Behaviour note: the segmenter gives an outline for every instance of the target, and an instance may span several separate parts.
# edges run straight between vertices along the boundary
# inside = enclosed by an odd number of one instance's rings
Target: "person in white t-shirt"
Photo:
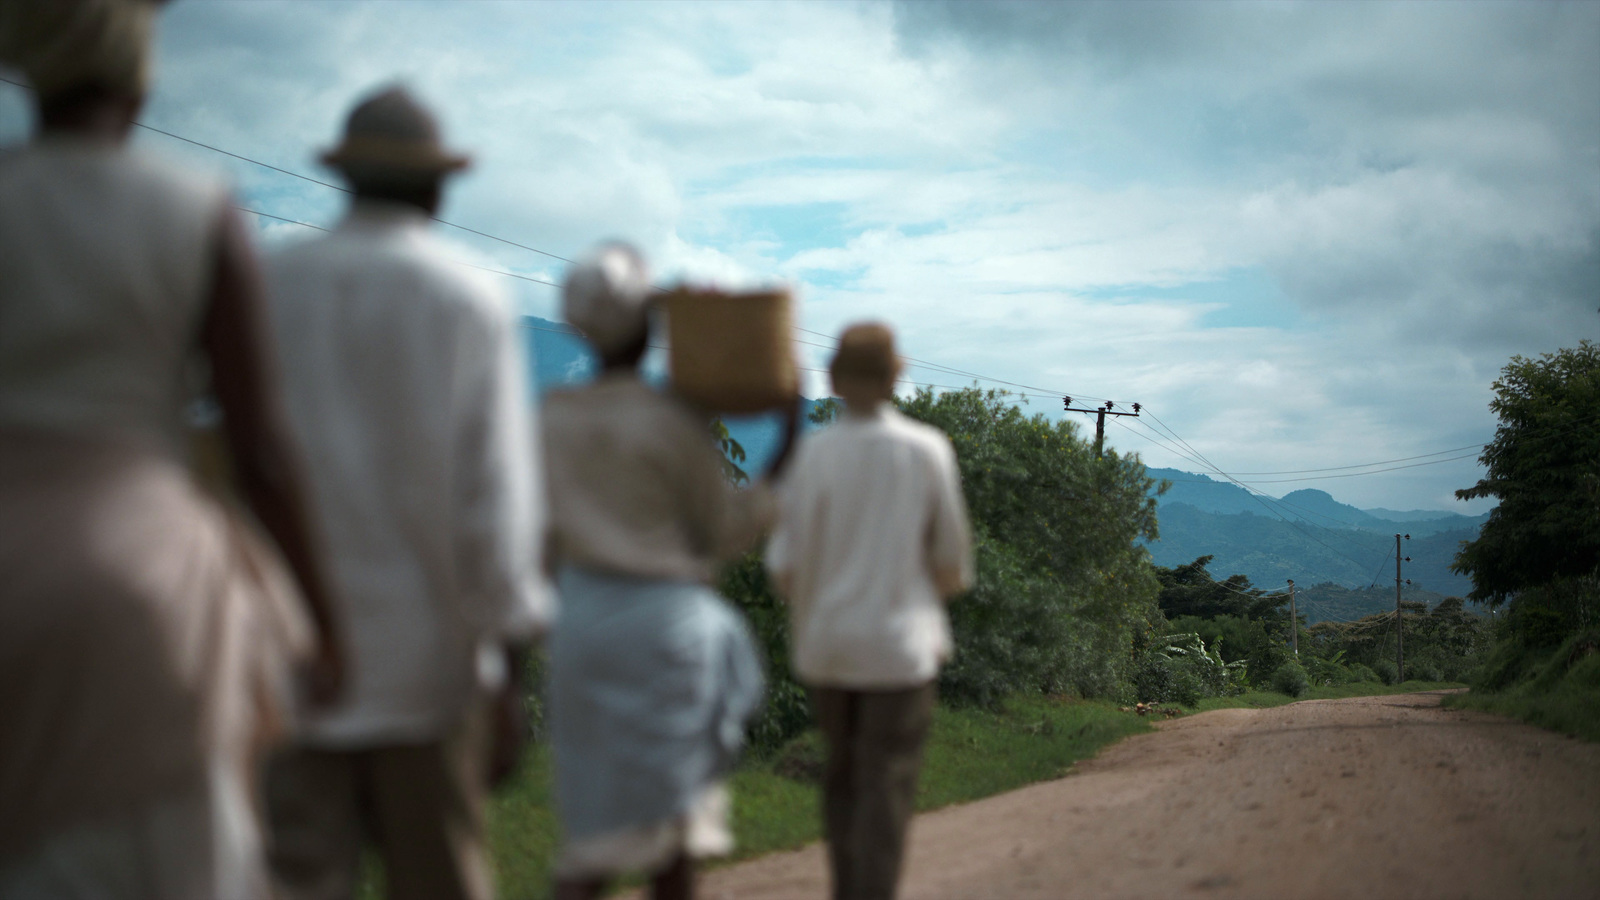
[[[403,89],[392,87],[366,97],[350,114],[341,144],[322,159],[342,173],[355,194],[348,215],[329,233],[272,255],[267,278],[291,427],[308,454],[315,514],[328,540],[335,612],[350,642],[350,688],[345,703],[304,718],[295,747],[271,761],[265,790],[274,838],[270,858],[284,899],[353,897],[364,843],[371,838],[384,863],[388,897],[485,899],[494,893],[484,825],[487,785],[515,760],[520,649],[543,629],[550,612],[537,567],[540,507],[537,451],[511,309],[496,285],[454,261],[429,230],[448,175],[466,166],[467,158],[442,148],[434,117]]]
[[[901,867],[906,829],[913,807],[922,750],[936,699],[935,680],[953,648],[944,602],[969,587],[973,577],[972,541],[954,450],[943,432],[900,415],[891,402],[900,365],[890,328],[871,322],[846,329],[830,368],[834,389],[846,406],[840,421],[802,444],[780,496],[780,518],[766,550],[765,564],[791,609],[791,655],[796,676],[810,688],[813,710],[829,747],[824,779],[824,815],[836,900],[894,897]]]

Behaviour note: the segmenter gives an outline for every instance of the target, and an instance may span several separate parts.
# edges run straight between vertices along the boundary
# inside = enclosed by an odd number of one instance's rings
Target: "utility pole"
[[[1068,412],[1096,413],[1097,423],[1095,445],[1095,455],[1097,460],[1102,458],[1102,453],[1105,425],[1105,417],[1109,415],[1138,417],[1141,409],[1141,403],[1132,403],[1132,412],[1113,411],[1114,403],[1108,400],[1100,407],[1092,409],[1075,409],[1071,407],[1072,399],[1069,395],[1063,398],[1064,410]]]
[[[1291,609],[1291,615],[1289,625],[1291,641],[1294,656],[1298,657],[1298,637],[1297,616],[1295,598],[1295,584],[1293,579],[1288,579],[1289,591],[1289,598]]]
[[[1402,560],[1410,562],[1410,557],[1401,557],[1401,544],[1402,538],[1409,540],[1410,534],[1401,535],[1397,533],[1395,537],[1396,543],[1396,610],[1397,664],[1397,683],[1404,683],[1403,623],[1401,601],[1403,583],[1401,566]]]

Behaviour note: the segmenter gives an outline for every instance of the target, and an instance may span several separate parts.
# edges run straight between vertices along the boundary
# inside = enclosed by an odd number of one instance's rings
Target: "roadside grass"
[[[974,800],[1066,774],[1074,764],[1123,737],[1152,730],[1150,722],[1107,703],[1025,695],[1008,700],[1000,710],[937,708],[924,759],[917,800],[918,811]],[[823,743],[813,730],[798,737],[765,758],[749,758],[732,777],[733,821],[739,851],[722,864],[778,850],[797,848],[821,837],[820,795]],[[490,841],[501,897],[510,900],[542,900],[549,895],[551,867],[558,836],[551,797],[548,747],[533,746],[514,780],[497,793],[490,811]],[[372,879],[364,896],[374,896]]]
[[[1254,708],[1268,708],[1306,700],[1341,699],[1356,697],[1375,696],[1466,688],[1465,684],[1455,682],[1407,681],[1397,685],[1386,685],[1376,682],[1366,682],[1329,686],[1312,686],[1305,695],[1297,698],[1282,693],[1267,691],[1253,691],[1234,696],[1205,698],[1186,710],[1196,713],[1221,709]]]
[[[1445,705],[1450,707],[1476,709],[1519,719],[1544,728],[1590,741],[1600,741],[1600,654],[1595,647],[1595,634],[1574,636],[1532,670],[1528,677],[1501,691],[1491,692],[1475,688],[1468,693],[1446,698]]]

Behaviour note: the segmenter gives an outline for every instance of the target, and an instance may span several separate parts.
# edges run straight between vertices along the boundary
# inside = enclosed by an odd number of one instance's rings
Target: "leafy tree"
[[[746,452],[740,442],[733,438],[726,425],[719,416],[710,421],[710,430],[722,453],[723,474],[730,482],[736,485],[749,483],[749,475],[740,465],[746,461]]]
[[[1281,595],[1270,595],[1252,586],[1248,577],[1236,574],[1218,583],[1206,571],[1213,557],[1205,554],[1190,563],[1170,568],[1157,566],[1155,570],[1161,586],[1158,601],[1161,611],[1169,618],[1192,616],[1207,618],[1225,615],[1264,621],[1269,627],[1285,628],[1288,618],[1285,598]]]
[[[1499,500],[1476,540],[1466,542],[1451,568],[1474,579],[1471,599],[1497,606],[1524,591],[1572,579],[1587,581],[1589,590],[1577,590],[1577,618],[1593,621],[1594,586],[1600,562],[1600,346],[1585,340],[1579,346],[1530,359],[1514,356],[1494,384],[1495,398],[1489,405],[1501,420],[1497,432],[1480,459],[1489,471],[1475,486],[1455,492],[1459,499],[1493,497]]]
[[[1168,626],[1176,633],[1196,633],[1228,663],[1242,663],[1245,667],[1245,675],[1250,684],[1265,685],[1275,670],[1291,657],[1282,626],[1278,624],[1269,630],[1264,620],[1224,614],[1210,617],[1179,616],[1172,619]]]
[[[1462,597],[1447,597],[1430,610],[1424,602],[1405,600],[1401,603],[1404,627],[1405,675],[1407,679],[1460,681],[1483,663],[1490,625],[1485,618],[1466,609]],[[1326,659],[1342,660],[1348,669],[1366,668],[1378,673],[1391,683],[1397,676],[1394,611],[1387,611],[1350,622],[1324,621],[1311,626],[1301,650]]]
[[[842,411],[842,402],[837,398],[829,397],[815,402],[807,415],[809,421],[815,425],[826,425],[835,420]]]
[[[944,694],[959,701],[991,703],[1016,690],[1071,691],[1086,696],[1125,696],[1136,643],[1160,621],[1154,602],[1158,586],[1139,538],[1157,538],[1155,483],[1136,456],[1108,452],[1096,460],[1091,443],[1078,437],[1075,424],[1026,415],[1005,401],[1005,392],[969,389],[936,395],[928,388],[899,403],[903,413],[944,430],[954,445],[979,550],[975,589],[949,608],[958,652],[940,681]]]

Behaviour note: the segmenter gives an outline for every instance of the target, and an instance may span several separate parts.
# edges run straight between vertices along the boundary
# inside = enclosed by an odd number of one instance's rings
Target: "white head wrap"
[[[139,97],[148,89],[152,24],[159,3],[143,0],[0,0],[0,60],[23,71],[41,97],[48,97],[79,86],[92,85]]]
[[[648,326],[648,306],[654,291],[644,259],[636,249],[625,243],[607,243],[569,270],[563,289],[563,311],[567,322],[580,330],[602,356],[622,349],[646,333]]]

